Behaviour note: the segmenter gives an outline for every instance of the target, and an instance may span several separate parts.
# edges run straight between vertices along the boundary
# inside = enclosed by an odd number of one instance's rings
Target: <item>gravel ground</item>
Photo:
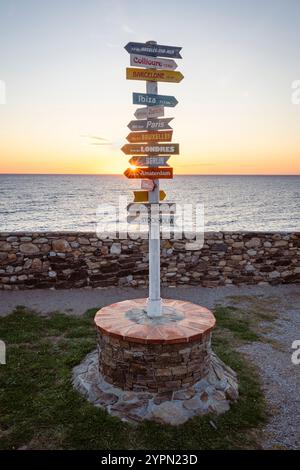
[[[272,344],[260,342],[251,343],[240,348],[241,352],[245,353],[258,367],[262,380],[263,389],[265,394],[271,419],[263,431],[263,439],[262,444],[265,449],[300,449],[300,365],[292,364],[292,343],[296,340],[300,340],[300,290],[298,286],[298,292],[281,299],[278,312],[279,316],[272,326],[272,330],[263,336],[276,342]]]
[[[296,285],[286,285],[274,287],[266,286],[223,287],[211,289],[194,287],[188,288],[162,288],[162,296],[166,298],[174,298],[191,301],[212,309],[216,304],[230,305],[234,296],[234,304],[242,306],[249,303],[249,298],[266,302],[277,312],[278,317],[276,321],[268,325],[260,324],[264,337],[272,340],[272,344],[265,342],[251,343],[240,348],[240,351],[247,355],[258,367],[270,414],[269,422],[263,431],[262,444],[265,449],[275,448],[300,449],[300,365],[294,365],[291,360],[293,351],[292,346],[293,341],[300,340],[300,287]],[[44,290],[20,291],[0,291],[0,316],[8,315],[18,305],[24,305],[44,314],[56,311],[79,315],[83,313],[88,309],[131,298],[147,297],[147,290],[124,288],[109,288],[105,289]]]

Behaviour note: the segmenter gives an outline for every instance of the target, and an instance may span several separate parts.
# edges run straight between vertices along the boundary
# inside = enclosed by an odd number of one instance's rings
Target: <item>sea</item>
[[[117,207],[121,196],[123,204],[126,196],[128,203],[133,202],[133,190],[140,190],[140,181],[130,180],[121,175],[13,175],[1,174],[0,179],[0,232],[27,231],[95,231],[100,209],[104,204],[110,207]],[[206,231],[300,231],[300,176],[183,176],[179,175],[172,180],[161,180],[160,186],[167,194],[165,201],[180,205],[189,204],[193,206],[200,205],[204,208],[204,227]],[[117,217],[117,211],[112,211],[113,217]]]

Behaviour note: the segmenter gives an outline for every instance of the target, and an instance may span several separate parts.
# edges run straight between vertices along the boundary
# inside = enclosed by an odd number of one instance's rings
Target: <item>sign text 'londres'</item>
[[[121,149],[125,154],[130,155],[135,155],[135,154],[139,155],[150,154],[150,155],[157,154],[157,155],[162,154],[168,154],[179,155],[179,144],[164,144],[156,143],[154,144],[125,144]]]

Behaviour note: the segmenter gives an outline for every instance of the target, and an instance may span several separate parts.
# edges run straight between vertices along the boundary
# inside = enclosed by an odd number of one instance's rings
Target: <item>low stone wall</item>
[[[98,335],[99,359],[99,369],[101,374],[108,383],[113,384],[124,390],[149,391],[157,393],[174,391],[188,388],[208,375],[211,364],[211,332],[215,326],[215,316],[207,309],[191,302],[168,299],[164,299],[162,303],[162,317],[154,317],[150,319],[147,314],[147,297],[119,302],[104,307],[98,311],[95,317],[95,323]]]
[[[135,240],[101,240],[93,233],[61,233],[55,232],[41,233],[0,233],[0,289],[56,288],[122,286],[145,286],[148,281],[148,241],[139,239]],[[300,233],[249,233],[207,232],[202,249],[190,249],[190,244],[183,240],[177,241],[162,240],[161,249],[161,274],[162,284],[170,286],[185,285],[200,285],[208,287],[231,284],[272,284],[300,282]]]
[[[210,364],[210,357],[208,353],[210,342],[211,334],[209,333],[204,337],[192,343],[166,344],[138,344],[133,342],[123,341],[117,338],[98,333],[100,371],[107,381],[125,390],[163,392],[167,392],[187,388],[203,378],[208,373]]]

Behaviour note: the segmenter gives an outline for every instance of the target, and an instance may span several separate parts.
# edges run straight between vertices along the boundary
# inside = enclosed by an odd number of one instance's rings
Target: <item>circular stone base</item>
[[[211,358],[211,332],[215,325],[215,319],[212,313],[207,309],[191,302],[167,299],[162,300],[162,316],[157,318],[149,318],[146,311],[147,299],[137,299],[120,302],[103,308],[96,314],[95,320],[98,334],[100,372],[106,381],[124,390],[140,391],[153,393],[172,392],[188,388],[206,376],[209,370]]]
[[[182,424],[192,417],[212,413],[220,414],[229,410],[230,404],[238,398],[238,385],[236,373],[231,368],[227,366],[211,351],[210,355],[211,359],[209,369],[205,377],[184,390],[155,393],[132,391],[126,391],[107,382],[99,370],[99,359],[98,352],[94,351],[87,356],[82,363],[73,369],[73,386],[96,406],[104,409],[110,414],[118,417],[123,420],[135,423],[145,420],[149,420],[174,425]]]

